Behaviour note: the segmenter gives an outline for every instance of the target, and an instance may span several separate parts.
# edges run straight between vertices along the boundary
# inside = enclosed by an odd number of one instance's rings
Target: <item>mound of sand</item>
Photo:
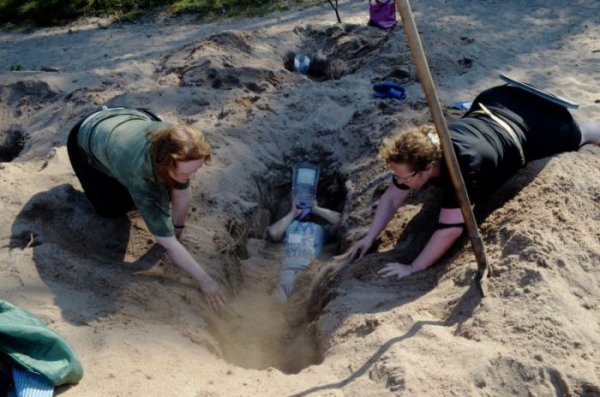
[[[100,27],[97,21],[81,21],[71,26],[25,32],[0,32],[0,287],[2,298],[33,312],[71,343],[82,359],[86,373],[79,385],[59,390],[65,396],[430,395],[600,395],[600,316],[600,278],[596,272],[600,257],[600,147],[589,145],[576,152],[532,162],[476,211],[493,271],[488,296],[482,299],[472,283],[476,265],[466,239],[436,266],[399,282],[379,279],[375,272],[388,261],[413,259],[425,242],[437,215],[434,187],[414,195],[381,236],[377,252],[334,273],[331,259],[318,260],[298,281],[297,294],[285,305],[271,297],[282,252],[260,239],[266,226],[288,209],[291,166],[300,160],[321,164],[321,204],[343,212],[344,235],[326,249],[328,255],[337,254],[367,231],[378,199],[389,181],[389,174],[374,156],[382,139],[394,127],[428,122],[430,118],[401,26],[389,33],[368,26],[365,3],[352,0],[339,5],[344,24],[338,25],[327,5],[258,18],[198,26],[181,19]],[[228,292],[229,311],[221,317],[210,312],[192,279],[174,267],[153,241],[138,215],[115,222],[95,216],[70,167],[65,146],[67,133],[80,116],[102,105],[148,107],[169,120],[190,123],[203,130],[214,149],[214,162],[193,181],[194,199],[184,244]],[[472,99],[480,90],[499,83],[499,71],[579,101],[581,117],[599,118],[597,45],[600,32],[594,0],[447,2],[424,0],[415,5],[415,16],[447,117],[460,116],[449,104]],[[284,63],[289,51],[313,54],[331,62],[327,75],[313,77],[291,73]],[[371,83],[390,78],[406,85],[408,97],[405,101],[373,99]],[[25,71],[9,72],[11,65],[21,65]]]

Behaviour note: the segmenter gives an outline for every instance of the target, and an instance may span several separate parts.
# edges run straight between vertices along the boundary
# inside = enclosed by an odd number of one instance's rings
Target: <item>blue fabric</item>
[[[303,270],[307,268],[312,258],[319,255],[325,242],[326,232],[325,227],[319,224],[311,222],[302,222],[295,220],[288,227],[286,231],[285,242],[285,256],[283,260],[283,269]]]
[[[15,392],[15,397],[53,397],[54,386],[44,377],[40,375],[14,367],[12,369]]]
[[[316,223],[310,222],[301,222],[295,219],[287,228],[284,242],[285,246],[280,279],[279,286],[284,293],[288,296],[292,294],[296,275],[297,273],[306,269],[313,258],[319,255],[324,245],[327,231],[326,227]]]

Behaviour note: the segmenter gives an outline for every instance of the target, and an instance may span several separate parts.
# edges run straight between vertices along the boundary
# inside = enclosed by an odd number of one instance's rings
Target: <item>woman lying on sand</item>
[[[586,143],[600,143],[600,122],[577,122],[566,108],[517,87],[506,85],[489,89],[479,94],[466,114],[460,119],[449,124],[448,129],[472,205],[478,203],[483,195],[492,191],[530,161],[568,151],[574,151]],[[374,219],[366,236],[352,245],[345,255],[350,261],[365,255],[378,235],[383,231],[395,213],[405,201],[411,190],[418,190],[430,181],[443,189],[442,203],[437,228],[421,252],[411,264],[389,263],[378,273],[384,277],[396,276],[400,279],[415,272],[428,268],[444,255],[464,231],[464,220],[443,157],[434,127],[428,126],[400,132],[384,140],[379,156],[389,167],[394,174],[390,185],[380,199]]]

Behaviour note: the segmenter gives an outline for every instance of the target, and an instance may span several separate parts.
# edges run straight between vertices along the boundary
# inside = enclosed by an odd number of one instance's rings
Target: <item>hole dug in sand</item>
[[[305,73],[312,79],[316,81],[323,81],[340,78],[345,75],[353,74],[370,61],[374,59],[390,36],[390,32],[386,32],[366,26],[351,24],[341,24],[325,28],[309,25],[305,27],[296,27],[293,32],[301,38],[297,51],[288,51],[283,58],[283,66],[289,71],[294,71],[294,60],[296,54],[303,54],[308,56],[310,60],[309,66]]]
[[[323,358],[314,323],[320,311],[308,306],[312,295],[312,289],[319,265],[337,254],[338,243],[337,238],[330,238],[319,257],[311,263],[310,267],[296,278],[294,292],[285,302],[273,294],[279,282],[280,266],[283,255],[283,243],[268,242],[262,238],[266,227],[281,218],[289,211],[291,200],[290,166],[278,171],[274,177],[263,183],[256,183],[260,191],[259,205],[244,225],[236,224],[229,228],[232,241],[238,241],[237,247],[232,247],[229,252],[232,267],[239,267],[239,287],[235,297],[228,302],[227,312],[220,316],[215,315],[209,321],[209,329],[218,344],[219,354],[229,363],[245,368],[262,370],[273,367],[285,373],[297,373],[308,366],[320,363]],[[328,170],[336,168],[322,166],[318,192],[319,206],[342,211],[346,194],[343,180],[339,174],[328,174]],[[230,285],[237,284],[230,279]]]
[[[19,129],[14,127],[0,133],[0,162],[9,162],[16,158],[20,153],[23,149],[26,139],[26,134]]]

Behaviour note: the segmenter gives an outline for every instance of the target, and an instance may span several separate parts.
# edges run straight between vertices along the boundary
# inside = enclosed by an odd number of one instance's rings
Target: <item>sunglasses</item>
[[[394,177],[398,183],[402,183],[406,182],[415,176],[418,172],[419,171],[415,171],[409,175],[405,177],[401,177],[395,174],[394,173]]]

